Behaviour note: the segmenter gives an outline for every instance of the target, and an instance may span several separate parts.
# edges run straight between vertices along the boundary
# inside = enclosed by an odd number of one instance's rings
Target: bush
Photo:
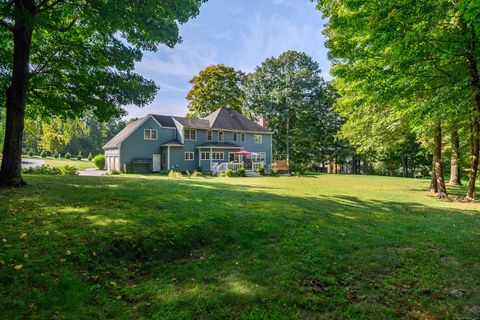
[[[76,167],[72,166],[64,165],[66,166],[60,167],[61,174],[64,175],[78,175],[79,173]]]
[[[233,170],[232,169],[228,169],[225,171],[225,175],[228,177],[233,177],[235,174]]]
[[[116,170],[112,170],[107,173],[110,175],[120,175],[121,173],[120,171]]]
[[[93,162],[97,168],[101,170],[105,168],[105,156],[101,154],[98,154],[100,155],[96,155],[93,159]]]
[[[202,173],[203,170],[201,166],[197,166],[196,171],[200,173]]]
[[[200,176],[201,176],[201,172],[200,172],[196,170],[192,173],[191,178],[196,178]]]
[[[265,169],[264,167],[261,167],[257,168],[256,172],[260,175],[263,176],[265,175]]]
[[[55,151],[52,156],[54,158],[58,158],[58,152]]]
[[[61,154],[59,152],[57,158],[60,159],[62,158]]]
[[[68,152],[67,152],[64,157],[67,159],[71,159],[71,154]]]
[[[246,175],[246,171],[245,168],[239,168],[237,172],[238,176],[243,177],[247,176]]]
[[[91,152],[88,154],[88,161],[92,161],[93,160],[93,156]]]
[[[35,155],[33,150],[31,148],[28,152],[28,156],[31,157],[33,157]]]
[[[44,150],[42,150],[40,154],[40,155],[42,158],[46,158],[47,156],[47,152]]]
[[[181,172],[173,170],[171,170],[168,175],[169,178],[177,179],[181,179],[183,177]]]
[[[82,154],[80,151],[76,157],[77,160],[82,160]]]
[[[303,164],[299,163],[291,163],[289,169],[290,167],[290,173],[291,175],[295,175],[299,176],[304,174],[306,172],[307,168],[307,166]]]
[[[278,171],[277,170],[272,168],[271,173],[270,175],[276,177],[274,176],[278,176]]]

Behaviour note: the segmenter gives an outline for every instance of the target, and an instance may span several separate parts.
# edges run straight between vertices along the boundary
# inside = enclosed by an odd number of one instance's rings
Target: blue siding
[[[160,145],[173,139],[175,139],[176,134],[176,130],[171,128],[161,128],[154,119],[151,118],[146,121],[121,143],[120,152],[120,158],[121,164],[131,164],[133,159],[151,159],[153,154],[160,154]],[[157,140],[144,140],[144,129],[157,129]]]

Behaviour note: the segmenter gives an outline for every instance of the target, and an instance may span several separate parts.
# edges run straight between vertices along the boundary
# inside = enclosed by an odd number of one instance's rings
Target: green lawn
[[[480,203],[441,202],[427,194],[428,181],[397,178],[362,176],[323,175],[306,177],[254,178],[219,178],[188,180],[171,180],[159,176],[53,177],[27,176],[27,188],[0,191],[0,317],[4,319],[237,319],[479,319],[480,312]]]

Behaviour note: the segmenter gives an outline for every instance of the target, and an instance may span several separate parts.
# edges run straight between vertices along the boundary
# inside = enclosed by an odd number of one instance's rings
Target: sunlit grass
[[[169,179],[155,175],[101,177],[51,177],[27,176],[28,187],[20,189],[0,190],[0,318],[11,319],[39,318],[78,319],[213,319],[217,318],[268,319],[322,318],[333,319],[410,319],[476,318],[480,317],[480,257],[478,253],[480,236],[480,204],[438,200],[427,193],[428,181],[381,177],[327,175],[299,177]]]

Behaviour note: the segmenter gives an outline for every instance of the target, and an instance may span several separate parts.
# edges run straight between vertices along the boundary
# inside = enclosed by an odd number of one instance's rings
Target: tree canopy
[[[245,113],[244,104],[244,92],[242,88],[245,76],[242,72],[238,71],[231,67],[220,64],[208,66],[191,79],[192,88],[188,93],[186,98],[189,102],[188,109],[189,110],[188,117],[204,117],[221,107],[229,107],[241,113]]]

